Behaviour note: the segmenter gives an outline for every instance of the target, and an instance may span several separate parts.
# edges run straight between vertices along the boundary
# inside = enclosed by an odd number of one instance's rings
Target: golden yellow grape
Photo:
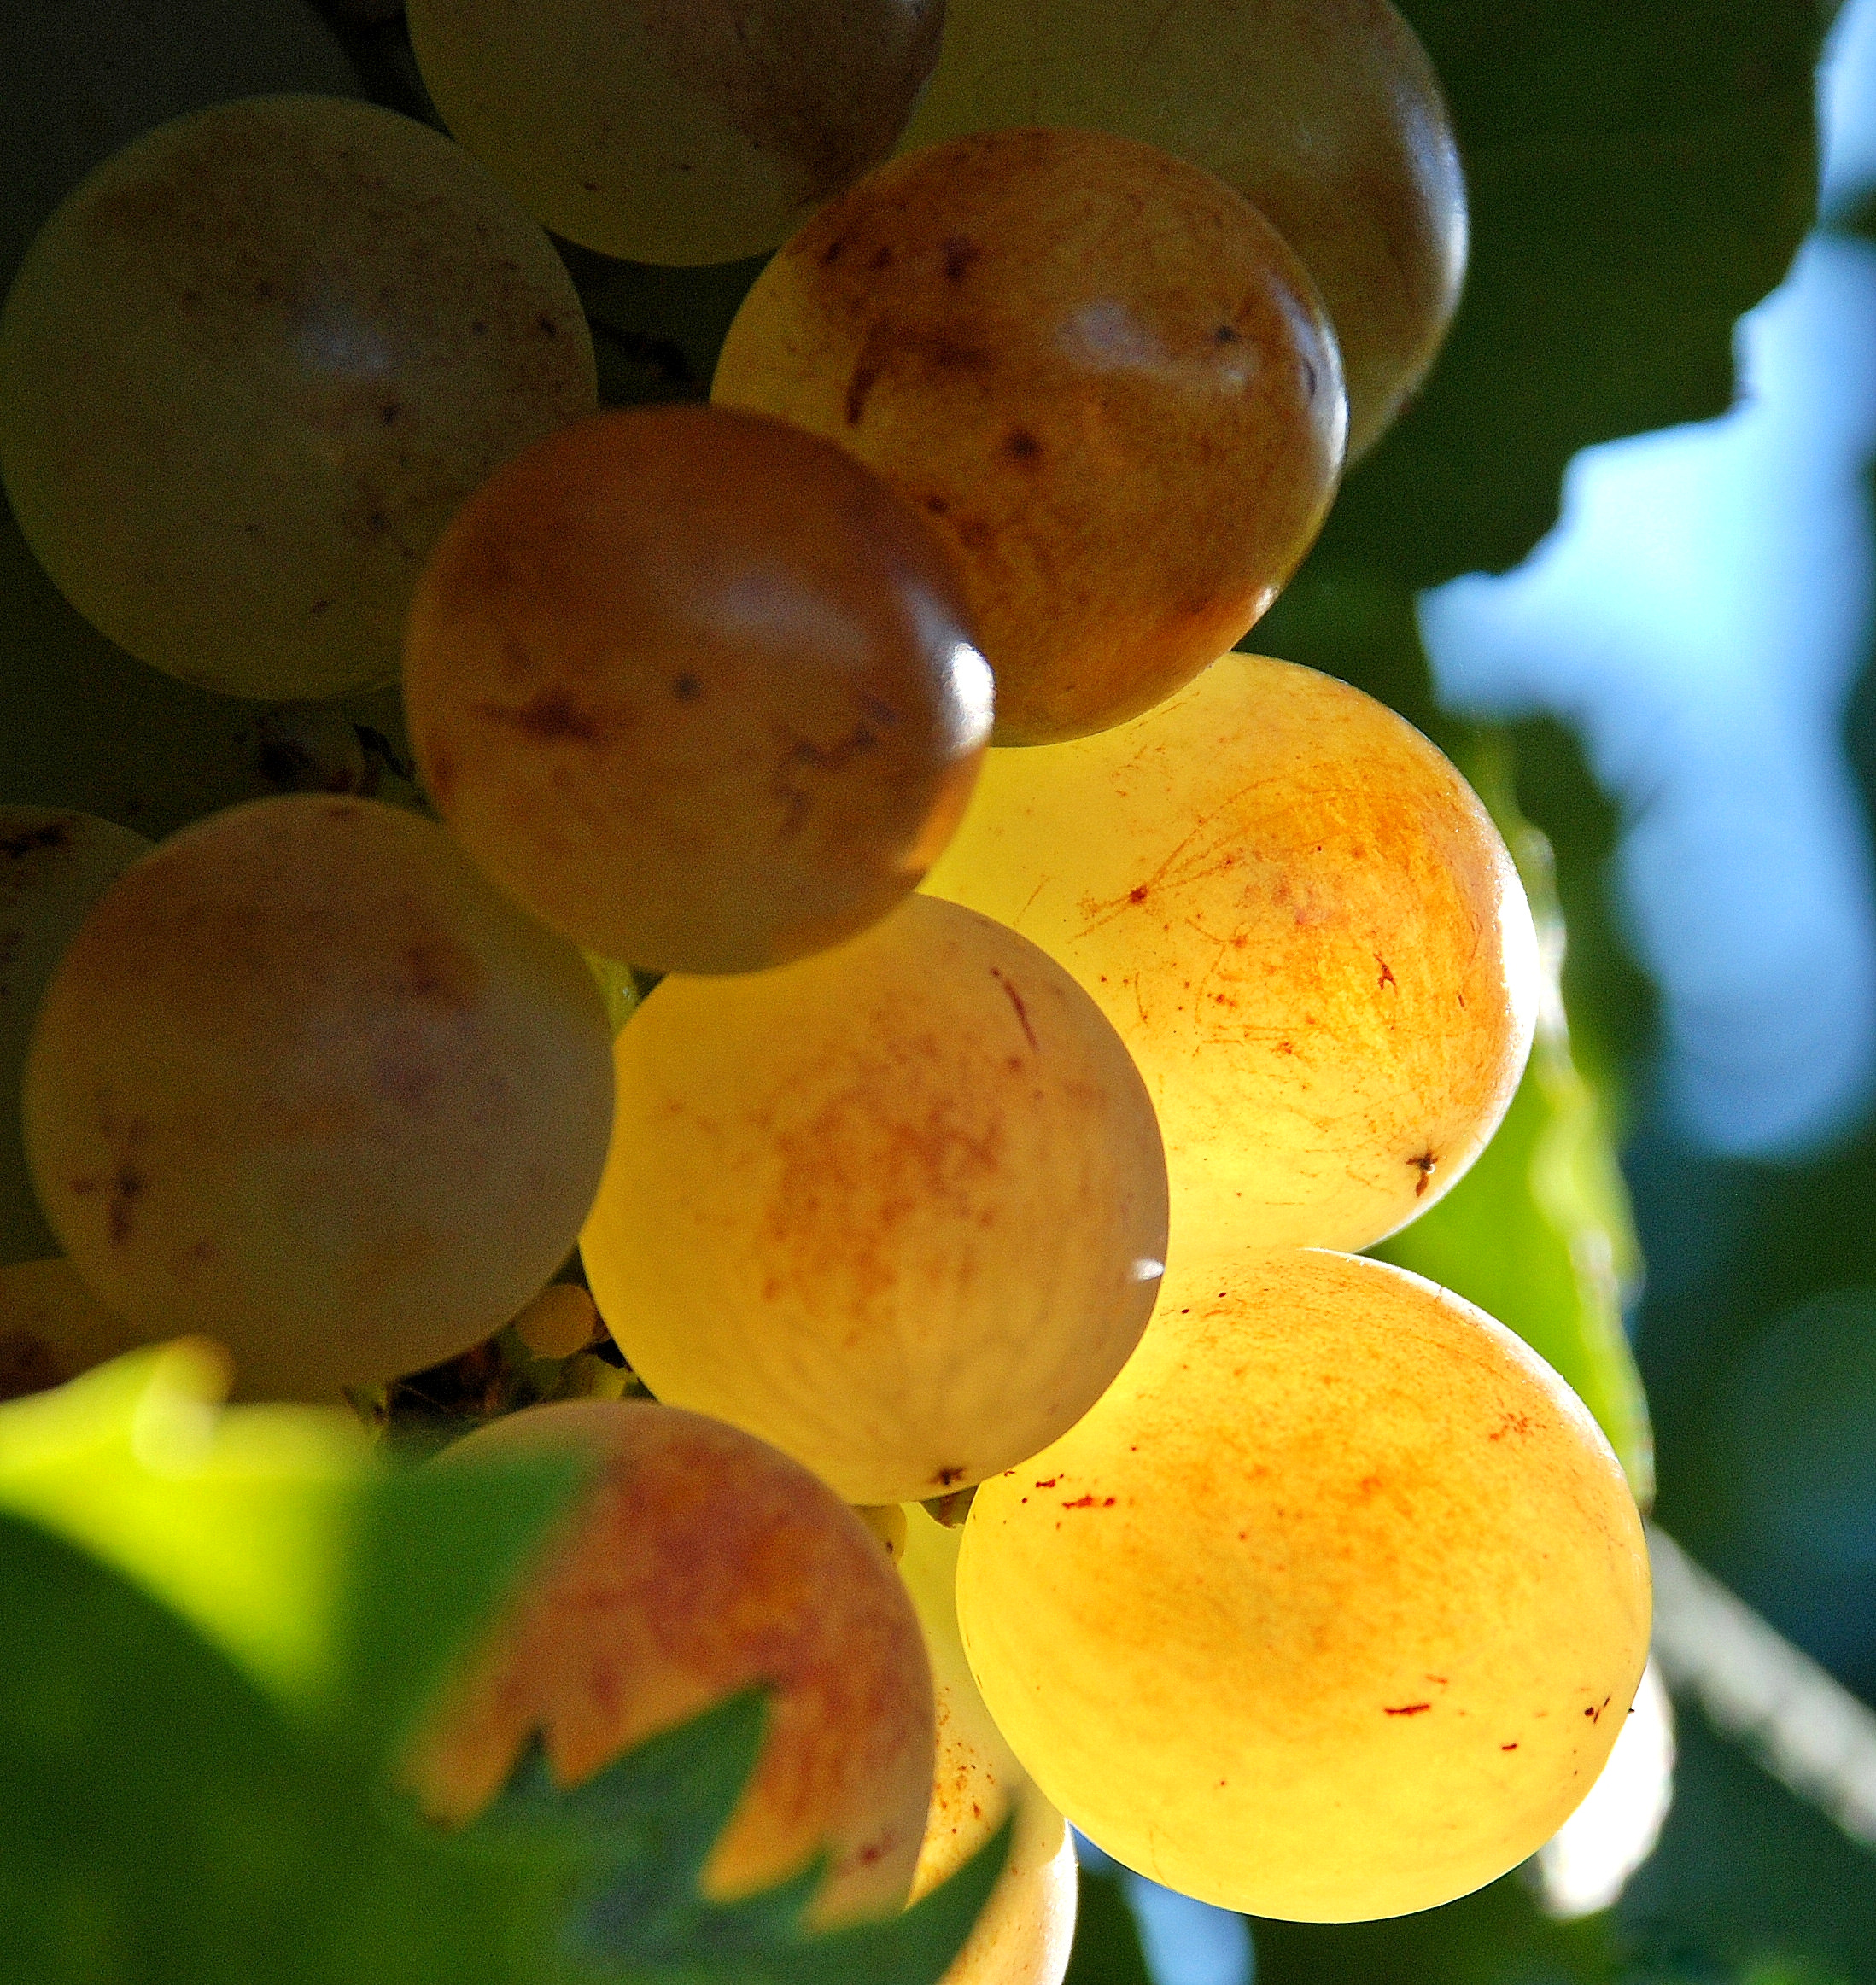
[[[484,882],[439,826],[368,799],[307,795],[260,801],[213,815],[170,838],[124,873],[98,902],[67,951],[43,1002],[26,1060],[23,1113],[27,1157],[43,1208],[62,1246],[96,1293],[147,1338],[200,1333],[226,1345],[246,1395],[319,1398],[426,1367],[468,1347],[511,1317],[565,1259],[600,1174],[611,1118],[610,1032],[599,993],[578,950],[533,924]]]
[[[1501,837],[1458,773],[1427,740],[1382,704],[1336,680],[1281,662],[1232,653],[1160,709],[1103,736],[1032,750],[991,752],[967,819],[925,886],[1008,923],[1049,951],[1092,995],[1126,1042],[1152,1092],[1166,1143],[1175,1249],[1243,1243],[1363,1248],[1404,1223],[1444,1194],[1477,1155],[1510,1103],[1532,1042],[1540,977],[1531,914]]]
[[[1341,346],[1348,406],[1348,459],[1359,459],[1388,427],[1429,367],[1458,301],[1467,248],[1466,194],[1458,152],[1435,73],[1411,26],[1388,0],[949,0],[941,61],[903,143],[907,150],[973,131],[1021,126],[1090,127],[1150,143],[1210,171],[1245,196],[1276,226],[1316,279]]]
[[[854,1503],[910,1500],[973,1482],[1043,1445],[1090,1406],[1126,1360],[1153,1307],[1166,1235],[1163,1161],[1146,1091],[1113,1030],[1069,977],[1022,937],[956,906],[916,896],[849,944],[776,971],[727,978],[665,978],[629,1020],[616,1042],[617,1103],[612,1150],[580,1245],[595,1301],[628,1362],[656,1396],[737,1423],[793,1455]]]
[[[101,1304],[67,1259],[56,1258],[0,1265],[0,1400],[14,1398],[56,1386],[144,1342],[146,1337]]]
[[[0,471],[23,534],[67,600],[130,653],[184,680],[233,695],[322,698],[393,680],[410,593],[430,546],[457,507],[509,454],[593,408],[597,388],[590,336],[570,278],[545,235],[469,156],[428,126],[366,102],[280,96],[219,105],[163,125],[98,166],[59,208],[25,258],[0,321]]]
[[[1231,646],[1263,613],[1317,534],[1341,466],[1345,413],[1335,342],[1303,267],[1255,209],[1209,173],[1134,141],[1084,131],[1022,131],[965,138],[893,161],[824,210],[779,253],[751,289],[729,331],[715,377],[713,400],[784,417],[844,445],[921,508],[955,550],[996,686],[997,741],[1034,744],[1095,732],[1147,709]]]
[[[1046,1795],[1099,1846],[1155,1881],[1233,1910],[1302,1920],[1353,1920],[1427,1909],[1492,1881],[1547,1840],[1596,1780],[1642,1675],[1650,1632],[1649,1575],[1640,1521],[1614,1454],[1575,1396],[1522,1342],[1473,1307],[1399,1269],[1327,1252],[1178,1256],[1141,1350],[1092,1412],[1030,1463],[979,1486],[964,1533],[956,1600],[970,1665],[998,1726]]]
[[[568,1785],[585,1779],[640,1742],[752,1685],[771,1690],[769,1726],[752,1778],[704,1867],[705,1892],[722,1898],[765,1888],[797,1873],[823,1848],[831,1859],[809,1912],[817,1924],[891,1912],[904,1901],[916,1859],[932,1765],[932,1707],[928,1667],[915,1617],[895,1571],[859,1518],[798,1464],[739,1430],[667,1405],[618,1400],[537,1406],[494,1422],[449,1450],[436,1465],[543,1451],[579,1455],[597,1468],[559,1539],[414,1738],[401,1772],[432,1817],[459,1824],[494,1798],[538,1731],[556,1778]]]
[[[910,1896],[915,1901],[948,1877],[987,1842],[1014,1807],[1018,1819],[1008,1861],[982,1916],[941,1985],[1061,1985],[1072,1947],[1077,1903],[1077,1864],[1065,1821],[1028,1779],[985,1708],[968,1667],[958,1629],[955,1601],[956,1568],[962,1531],[947,1528],[915,1504],[903,1511],[907,1540],[898,1567],[915,1606],[931,1664],[937,1714],[937,1761],[926,1824]]]
[[[626,6],[617,0],[410,0],[407,14],[412,46],[425,84],[453,136],[494,169],[523,206],[565,237],[617,257],[654,263],[697,265],[735,260],[774,248],[815,208],[891,151],[937,58],[944,0],[659,0]]]
[[[669,407],[605,414],[549,438],[494,476],[450,527],[419,584],[407,639],[405,694],[418,763],[438,809],[487,873],[533,914],[605,958],[658,971],[739,972],[779,964],[853,936],[914,889],[962,812],[990,731],[991,683],[944,550],[891,492],[840,450],[781,423],[709,408]]]

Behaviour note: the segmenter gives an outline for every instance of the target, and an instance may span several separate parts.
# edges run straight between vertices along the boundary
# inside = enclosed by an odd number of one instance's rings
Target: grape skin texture
[[[394,680],[403,618],[421,562],[452,513],[500,462],[596,404],[591,339],[570,282],[549,242],[475,161],[426,126],[367,102],[284,96],[219,106],[165,125],[100,166],[60,208],[27,254],[0,321],[0,470],[23,534],[67,599],[122,648],[183,680],[231,694],[272,698],[331,697]]]
[[[56,1258],[13,1263],[0,1268],[0,1401],[60,1386],[79,1374],[134,1348],[142,1340],[137,1332],[99,1302],[67,1259]]]
[[[743,972],[781,963],[853,936],[913,890],[962,814],[990,730],[991,683],[943,548],[891,491],[837,447],[777,422],[695,406],[605,413],[548,439],[497,474],[450,526],[418,587],[407,638],[404,694],[420,768],[439,811],[486,873],[534,914],[604,957],[657,971]]]
[[[1175,1245],[1367,1246],[1430,1206],[1466,1171],[1509,1106],[1530,1048],[1542,977],[1529,908],[1501,837],[1451,762],[1390,709],[1341,681],[1283,662],[1232,653],[1160,709],[1105,736],[1038,750],[990,753],[971,813],[925,886],[1009,924],[1046,949],[1092,995],[1126,1042],[1152,1093],[1166,1141]]]
[[[1364,1920],[1432,1907],[1493,1880],[1547,1839],[1596,1781],[1639,1681],[1649,1646],[1649,1578],[1641,1524],[1614,1455],[1574,1393],[1517,1338],[1469,1305],[1403,1271],[1358,1257],[1243,1252],[1176,1258],[1142,1348],[1094,1411],[1028,1465],[979,1487],[966,1527],[956,1600],[971,1667],[1002,1731],[1047,1795],[1102,1848],[1151,1878],[1224,1907],[1296,1920]]]
[[[970,1484],[1033,1451],[1074,1422],[1120,1369],[1150,1314],[1164,1250],[1166,1206],[1160,1143],[1144,1089],[1118,1037],[1074,983],[1026,940],[966,910],[916,896],[858,939],[794,966],[739,978],[664,978],[617,1040],[617,1097],[612,1151],[580,1245],[595,1301],[628,1360],[657,1397],[731,1421],[792,1454],[854,1503],[909,1500]]]
[[[966,138],[893,162],[825,210],[778,254],[750,291],[723,345],[712,399],[780,416],[844,444],[924,510],[956,553],[997,686],[997,743],[1042,743],[1097,731],[1148,709],[1232,645],[1263,613],[1314,538],[1334,492],[1343,450],[1344,407],[1335,343],[1303,267],[1254,208],[1206,172],[1132,141],[1091,132],[1026,131]]]
[[[944,0],[411,0],[406,17],[424,83],[455,137],[492,166],[528,209],[565,237],[619,258],[673,265],[700,265],[742,258],[774,247],[815,208],[890,153],[938,56]]]
[[[858,1518],[803,1468],[750,1436],[696,1415],[649,1402],[578,1402],[533,1408],[494,1422],[459,1443],[436,1467],[556,1452],[584,1457],[599,1471],[577,1503],[569,1527],[415,1738],[402,1773],[432,1817],[460,1824],[494,1799],[537,1729],[558,1781],[580,1783],[646,1738],[680,1724],[737,1690],[763,1684],[771,1690],[769,1726],[751,1780],[704,1867],[704,1891],[719,1898],[751,1893],[794,1875],[824,1847],[833,1861],[808,1912],[818,1924],[889,1912],[904,1902],[916,1857],[932,1763],[932,1704],[927,1663],[914,1612],[892,1568]]]
[[[1085,126],[1145,141],[1207,168],[1246,197],[1276,226],[1316,279],[1341,346],[1348,405],[1348,458],[1358,460],[1393,421],[1430,366],[1458,304],[1466,259],[1467,219],[1464,173],[1436,75],[1411,26],[1387,0],[1044,0],[1017,8],[1005,0],[950,0],[943,56],[903,141],[908,150],[973,131],[1016,126]]]
[[[910,1898],[915,1902],[951,1875],[988,1842],[1014,1806],[1018,1819],[1008,1861],[976,1926],[941,1985],[1061,1985],[1068,1965],[1076,1916],[1077,1865],[1067,1824],[1027,1778],[991,1718],[971,1676],[959,1632],[955,1603],[956,1570],[962,1533],[938,1523],[920,1507],[905,1509],[906,1544],[898,1566],[918,1614],[932,1668],[937,1715],[937,1760],[932,1799]]]
[[[26,1060],[24,1118],[27,1157],[44,1209],[61,1245],[99,1297],[149,1339],[197,1332],[226,1344],[245,1396],[334,1399],[341,1386],[375,1383],[460,1352],[514,1315],[565,1258],[600,1172],[611,1116],[609,1031],[599,994],[577,950],[528,921],[482,880],[441,828],[413,814],[362,799],[295,795],[231,809],[172,837],[121,877],[79,931],[45,996]]]
[[[123,870],[149,849],[151,843],[136,832],[84,814],[48,808],[0,806],[0,1094],[8,1099],[7,1114],[0,1128],[0,1261],[25,1261],[54,1253],[56,1246],[38,1208],[29,1176],[15,1101],[20,1095],[28,1040],[39,1002],[63,952],[96,901]]]

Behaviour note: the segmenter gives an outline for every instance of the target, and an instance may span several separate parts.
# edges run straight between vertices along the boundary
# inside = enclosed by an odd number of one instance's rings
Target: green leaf
[[[1153,1985],[1137,1924],[1118,1879],[1082,1865],[1079,1871],[1075,1935],[1065,1985]]]

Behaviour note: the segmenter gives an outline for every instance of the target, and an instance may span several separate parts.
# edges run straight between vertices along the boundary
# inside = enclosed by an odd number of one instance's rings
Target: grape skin
[[[0,1267],[0,1401],[60,1386],[83,1372],[131,1350],[143,1340],[143,1336],[100,1303],[67,1259],[55,1258],[15,1262]]]
[[[1113,1031],[1069,978],[1026,941],[967,910],[917,896],[848,945],[776,971],[733,978],[666,978],[627,1023],[616,1044],[617,1098],[612,1150],[580,1244],[593,1293],[624,1356],[657,1397],[730,1420],[792,1454],[853,1503],[909,1500],[967,1485],[1040,1447],[1091,1404],[1131,1352],[1153,1305],[1166,1233],[1162,1159],[1145,1090]]]
[[[1529,908],[1502,839],[1476,797],[1446,758],[1389,709],[1344,683],[1287,663],[1232,653],[1155,711],[1096,739],[989,756],[972,810],[925,887],[1007,922],[1046,949],[1094,997],[1126,1042],[1152,1092],[1166,1147],[1175,1247],[1246,1243],[1361,1249],[1405,1223],[1448,1190],[1485,1145],[1514,1095],[1533,1037],[1542,977]]]
[[[682,266],[732,260],[774,248],[815,208],[889,154],[937,58],[944,0],[410,0],[411,38],[427,87],[454,136],[502,177],[524,207],[570,241],[628,260]]]
[[[403,618],[419,566],[450,515],[500,461],[596,404],[592,342],[570,279],[546,239],[467,155],[425,126],[366,102],[285,96],[219,106],[167,124],[107,161],[66,201],[29,250],[0,320],[0,470],[22,532],[61,590],[100,629],[135,656],[190,682],[231,694],[272,698],[330,697],[393,680]]]
[[[1595,1782],[1639,1681],[1649,1646],[1649,1580],[1641,1524],[1614,1455],[1575,1396],[1520,1340],[1460,1299],[1385,1264],[1324,1252],[1241,1252],[1176,1258],[1142,1348],[1094,1411],[1026,1467],[979,1486],[966,1527],[956,1594],[964,1643],[986,1704],[1024,1766],[1072,1823],[1122,1862],[1182,1892],[1249,1913],[1303,1920],[1356,1920],[1430,1908],[1495,1878],[1546,1841]]]
[[[711,397],[799,423],[851,450],[924,511],[956,554],[996,686],[996,742],[1037,744],[1095,732],[1146,710],[1232,645],[1267,608],[1320,528],[1341,469],[1345,414],[1335,342],[1303,267],[1254,208],[1207,173],[1132,141],[1087,131],[1023,131],[966,138],[894,161],[823,211],[775,256],[750,291],[724,342]]]
[[[488,1424],[431,1465],[446,1468],[546,1453],[577,1456],[596,1469],[561,1538],[416,1735],[401,1772],[431,1818],[461,1824],[494,1798],[537,1730],[558,1781],[576,1784],[646,1738],[682,1722],[741,1688],[770,1689],[769,1729],[751,1779],[704,1867],[704,1890],[716,1898],[744,1895],[794,1876],[823,1848],[832,1859],[808,1912],[817,1925],[891,1912],[904,1901],[917,1854],[932,1764],[932,1703],[928,1667],[914,1611],[891,1566],[856,1516],[796,1463],[744,1433],[694,1414],[647,1402],[579,1402],[532,1408]]]
[[[611,1118],[609,1032],[600,997],[578,952],[529,922],[483,882],[440,826],[368,800],[296,795],[231,809],[172,838],[120,878],[78,931],[45,995],[26,1060],[24,1119],[27,1159],[49,1223],[94,1291],[149,1339],[196,1331],[228,1346],[245,1396],[335,1399],[341,1386],[372,1384],[456,1355],[510,1318],[564,1260],[599,1174]]]
[[[14,1099],[20,1095],[28,1040],[40,1001],[63,952],[96,901],[122,871],[148,850],[152,844],[134,832],[86,814],[49,808],[0,806],[0,1092],[9,1102],[0,1132],[0,1262],[30,1260],[53,1253],[56,1248],[32,1191]]]
[[[1150,143],[1212,172],[1251,201],[1294,249],[1318,285],[1340,343],[1348,404],[1348,460],[1359,461],[1396,417],[1431,365],[1458,305],[1467,254],[1466,194],[1459,155],[1435,73],[1410,25],[1386,0],[1042,0],[1015,8],[1006,0],[950,0],[943,57],[903,142],[909,150],[973,131],[1017,126],[1086,126]]]
[[[780,423],[717,409],[671,407],[604,414],[548,439],[497,474],[449,528],[420,583],[408,631],[405,696],[419,765],[439,811],[485,871],[528,910],[601,956],[658,971],[745,972],[782,963],[854,936],[913,890],[961,814],[990,732],[991,683],[943,549],[891,492],[838,448]]]

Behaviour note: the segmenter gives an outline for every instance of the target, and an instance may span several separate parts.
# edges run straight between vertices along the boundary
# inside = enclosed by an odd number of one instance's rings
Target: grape
[[[44,998],[26,1062],[24,1130],[32,1177],[54,1233],[97,1295],[149,1337],[196,1331],[225,1343],[247,1395],[331,1398],[342,1385],[376,1382],[457,1354],[511,1317],[565,1258],[600,1171],[610,1118],[609,1032],[597,989],[577,951],[531,924],[483,882],[441,828],[412,814],[361,799],[293,795],[227,810],[174,836],[120,878],[73,940]]]
[[[1037,744],[1098,730],[1147,709],[1234,644],[1265,610],[1316,534],[1331,497],[1342,452],[1344,408],[1335,342],[1302,266],[1254,208],[1208,174],[1135,142],[1090,132],[1024,131],[960,140],[892,162],[824,211],[777,254],[745,298],[721,353],[712,398],[786,417],[844,444],[923,508],[956,552],[997,686],[997,741]]]
[[[68,1261],[56,1258],[15,1262],[0,1268],[0,1400],[11,1399],[62,1384],[79,1374],[135,1347],[143,1339],[97,1300]]]
[[[1407,21],[1384,0],[950,0],[942,60],[904,140],[908,149],[974,131],[1014,126],[1081,126],[1148,142],[1216,173],[1271,219],[1315,277],[1340,342],[1348,400],[1348,456],[1358,459],[1390,423],[1429,368],[1458,303],[1467,250],[1466,197],[1458,153],[1434,69]]]
[[[991,686],[944,556],[915,515],[839,449],[779,423],[703,408],[669,407],[605,414],[545,441],[493,479],[448,529],[418,587],[406,646],[406,698],[419,764],[438,809],[487,873],[534,914],[605,957],[658,971],[742,972],[782,962],[852,936],[913,889],[962,812],[989,732]]]
[[[90,170],[122,145],[173,117],[217,102],[270,91],[298,90],[338,96],[355,93],[358,81],[338,42],[306,0],[35,0],[0,14],[0,77],[4,79],[6,117],[0,126],[0,290],[9,282],[32,238],[67,193]]]
[[[1614,1455],[1574,1393],[1516,1337],[1473,1307],[1399,1269],[1335,1253],[1245,1252],[1175,1257],[1155,1319],[1119,1381],[1071,1432],[1028,1463],[979,1487],[964,1533],[956,1602],[971,1667],[1000,1729],[1047,1795],[1099,1846],[1151,1878],[1219,1906],[1277,1918],[1343,1921],[1427,1909],[1495,1878],[1547,1839],[1594,1783],[1639,1683],[1649,1645],[1649,1579],[1640,1521]]]
[[[189,681],[233,694],[283,698],[330,696],[393,679],[401,623],[418,567],[450,514],[500,460],[595,404],[592,345],[570,280],[541,230],[510,206],[484,170],[429,128],[368,103],[289,96],[219,106],[169,123],[107,161],[67,200],[28,252],[0,320],[0,470],[22,531],[62,592],[99,628],[132,654]]]
[[[414,1741],[403,1774],[433,1818],[461,1824],[494,1797],[536,1731],[558,1781],[577,1784],[637,1743],[739,1690],[762,1684],[772,1690],[765,1743],[749,1785],[704,1868],[705,1893],[722,1898],[774,1885],[825,1848],[832,1861],[809,1912],[820,1924],[891,1912],[904,1900],[916,1858],[932,1764],[930,1677],[915,1616],[897,1575],[857,1517],[803,1469],[757,1439],[698,1416],[650,1402],[582,1402],[534,1408],[488,1424],[432,1465],[556,1451],[587,1457],[598,1470],[561,1539]]]
[[[581,1245],[594,1299],[629,1363],[657,1397],[729,1420],[792,1453],[856,1503],[908,1500],[970,1483],[1036,1451],[1091,1405],[1136,1344],[1156,1293],[1166,1229],[1162,1159],[1146,1092],[1113,1031],[1068,977],[1021,937],[956,906],[914,896],[871,931],[838,949],[774,972],[728,979],[664,978],[617,1040],[617,1102],[611,1152]]]
[[[1238,1241],[1362,1248],[1404,1223],[1447,1190],[1478,1153],[1511,1101],[1531,1043],[1541,975],[1529,911],[1501,838],[1469,787],[1438,750],[1390,710],[1345,683],[1282,662],[1233,653],[1158,710],[1103,737],[1035,750],[991,752],[974,807],[926,886],[1010,924],[1047,949],[1091,994],[1128,1043],[1152,1091],[1166,1142],[1176,1247]]]
[[[630,5],[605,0],[411,0],[408,24],[423,78],[453,133],[500,174],[529,211],[569,239],[618,257],[681,266],[732,260],[774,247],[819,204],[890,153],[936,60],[944,0],[660,0]]]
[[[28,1038],[44,991],[62,954],[91,907],[113,880],[151,845],[137,833],[89,815],[46,808],[0,806],[0,1095],[5,1099],[0,1125],[0,1261],[25,1261],[55,1252],[55,1244],[34,1198],[18,1126],[17,1107]]]
[[[566,1359],[586,1349],[601,1332],[596,1309],[587,1291],[574,1283],[556,1282],[545,1288],[511,1321],[524,1347],[537,1358]]]
[[[918,1613],[931,1664],[937,1714],[937,1769],[911,1898],[915,1901],[948,1877],[986,1843],[1014,1807],[1018,1819],[1008,1862],[977,1925],[942,1985],[1061,1985],[1069,1959],[1076,1915],[1077,1867],[1066,1823],[1031,1783],[989,1715],[970,1673],[958,1629],[954,1593],[961,1531],[946,1528],[915,1505],[902,1513],[906,1538],[899,1568]]]

